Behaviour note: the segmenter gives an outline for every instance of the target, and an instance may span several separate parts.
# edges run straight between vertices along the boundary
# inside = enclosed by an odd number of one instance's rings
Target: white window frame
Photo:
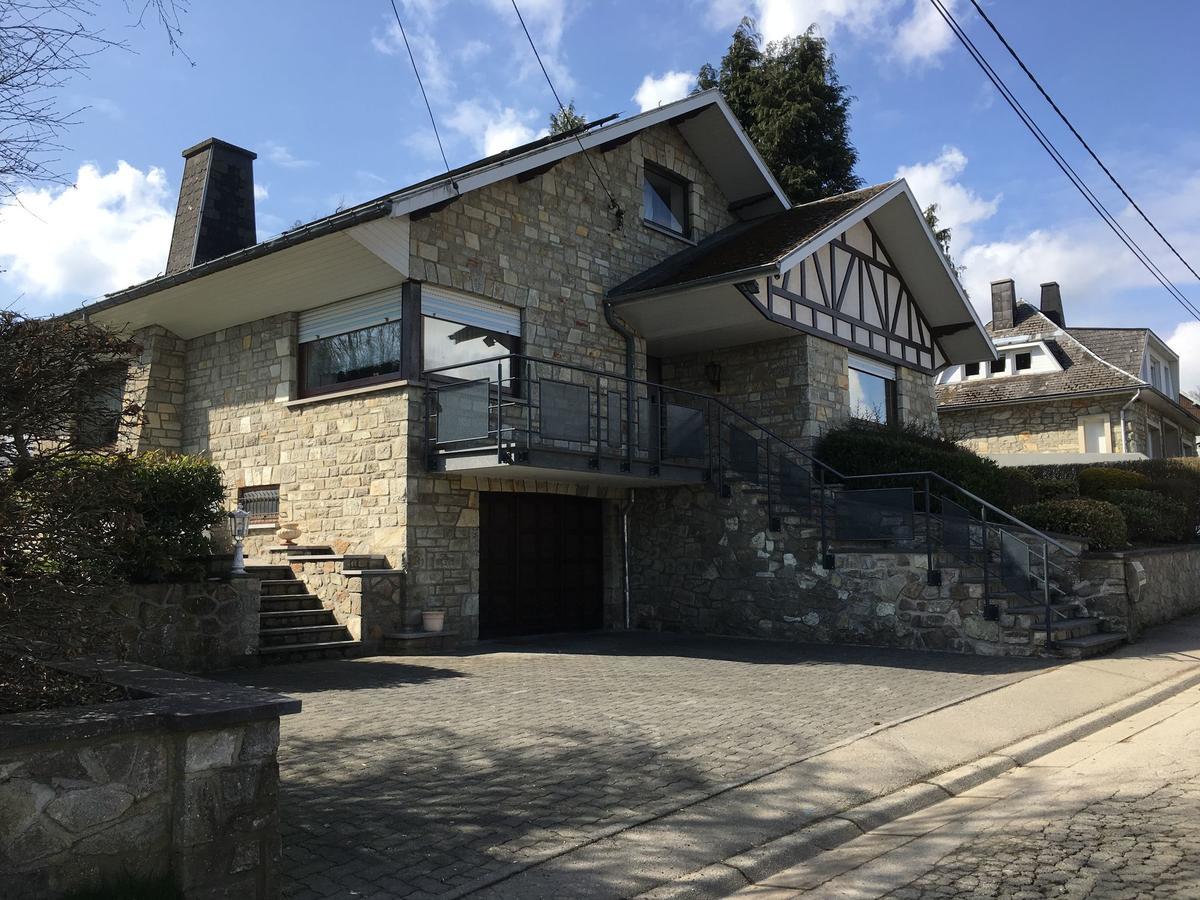
[[[1104,424],[1104,449],[1097,452],[1109,453],[1113,452],[1111,415],[1105,414],[1093,414],[1078,417],[1078,429],[1079,451],[1083,453],[1089,452],[1087,448],[1087,425],[1099,422]]]

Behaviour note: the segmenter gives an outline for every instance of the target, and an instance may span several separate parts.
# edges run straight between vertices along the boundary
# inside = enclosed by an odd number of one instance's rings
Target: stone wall
[[[277,751],[279,715],[299,711],[299,702],[243,688],[220,685],[145,667],[124,666],[104,672],[104,677],[144,698],[89,707],[0,716],[0,883],[6,900],[42,900],[85,888],[94,889],[127,875],[150,879],[170,876],[185,897],[277,898],[277,875],[280,858]]]
[[[938,411],[944,431],[969,448],[983,454],[1044,453],[1082,453],[1079,434],[1079,417],[1108,414],[1110,421],[1110,446],[1114,452],[1121,452],[1120,410],[1130,397],[1069,399],[1025,404],[999,405],[987,409],[959,410],[943,407]],[[1131,437],[1131,450],[1143,451],[1145,445],[1138,442],[1135,435]],[[1127,420],[1132,424],[1132,415],[1127,411]]]
[[[377,645],[384,635],[420,623],[420,610],[415,610],[415,622],[406,602],[406,574],[403,570],[383,569],[371,570],[377,560],[361,557],[345,556],[341,558],[305,561],[293,557],[290,563],[292,570],[310,592],[317,596],[325,608],[331,610],[339,623],[345,625],[353,639]]]
[[[1165,623],[1200,610],[1200,545],[1180,546],[1085,555],[1081,561],[1080,573],[1083,583],[1077,589],[1077,594],[1087,601],[1091,609],[1109,619],[1115,629],[1126,630],[1134,640],[1147,627]]]
[[[121,596],[114,601],[114,609],[122,620],[119,639],[127,658],[145,664],[189,672],[213,671],[251,663],[256,660],[259,631],[260,593],[258,579],[242,577],[225,582],[213,582],[128,585]]]
[[[182,446],[183,429],[181,414],[185,400],[185,386],[184,381],[186,342],[161,326],[150,326],[136,332],[133,337],[142,344],[142,351],[135,366],[131,367],[125,391],[125,405],[135,404],[142,409],[137,421],[123,436],[124,449],[139,453],[151,450],[178,452]]]

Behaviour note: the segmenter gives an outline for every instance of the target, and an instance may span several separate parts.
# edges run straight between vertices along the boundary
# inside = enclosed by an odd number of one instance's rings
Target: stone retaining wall
[[[98,887],[126,875],[142,878],[172,877],[185,898],[270,898],[278,896],[277,875],[280,857],[277,753],[279,716],[299,711],[300,702],[241,687],[222,685],[143,666],[105,667],[104,679],[123,686],[144,698],[95,706],[0,716],[0,891],[7,900],[45,900],[73,890]],[[84,664],[71,664],[75,671],[92,671]]]
[[[1084,581],[1076,591],[1093,610],[1105,616],[1117,627],[1126,630],[1134,640],[1147,627],[1168,622],[1185,615],[1200,611],[1200,545],[1181,546],[1086,555],[1081,562],[1081,577]]]
[[[258,646],[260,602],[259,580],[242,576],[223,582],[148,584],[129,585],[114,603],[115,610],[123,620],[118,639],[125,657],[140,663],[190,672],[212,671],[251,663],[255,660]]]

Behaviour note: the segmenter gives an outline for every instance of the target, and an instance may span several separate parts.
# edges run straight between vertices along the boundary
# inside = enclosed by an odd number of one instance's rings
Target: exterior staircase
[[[345,627],[337,622],[332,611],[323,607],[322,603],[295,574],[289,565],[247,565],[247,572],[261,579],[259,655],[264,663],[294,662],[330,658],[341,658],[353,655],[360,647]]]

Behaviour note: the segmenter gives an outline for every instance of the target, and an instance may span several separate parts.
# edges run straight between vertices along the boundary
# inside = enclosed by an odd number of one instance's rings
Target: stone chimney
[[[992,311],[992,327],[997,330],[1014,328],[1015,294],[1015,285],[1013,279],[1010,278],[991,282]]]
[[[1043,314],[1061,328],[1065,326],[1065,318],[1059,284],[1055,282],[1048,282],[1041,285],[1040,304],[1040,309]]]
[[[175,273],[257,243],[255,222],[253,164],[257,154],[214,138],[210,138],[184,151],[185,164],[166,269],[167,274]]]

